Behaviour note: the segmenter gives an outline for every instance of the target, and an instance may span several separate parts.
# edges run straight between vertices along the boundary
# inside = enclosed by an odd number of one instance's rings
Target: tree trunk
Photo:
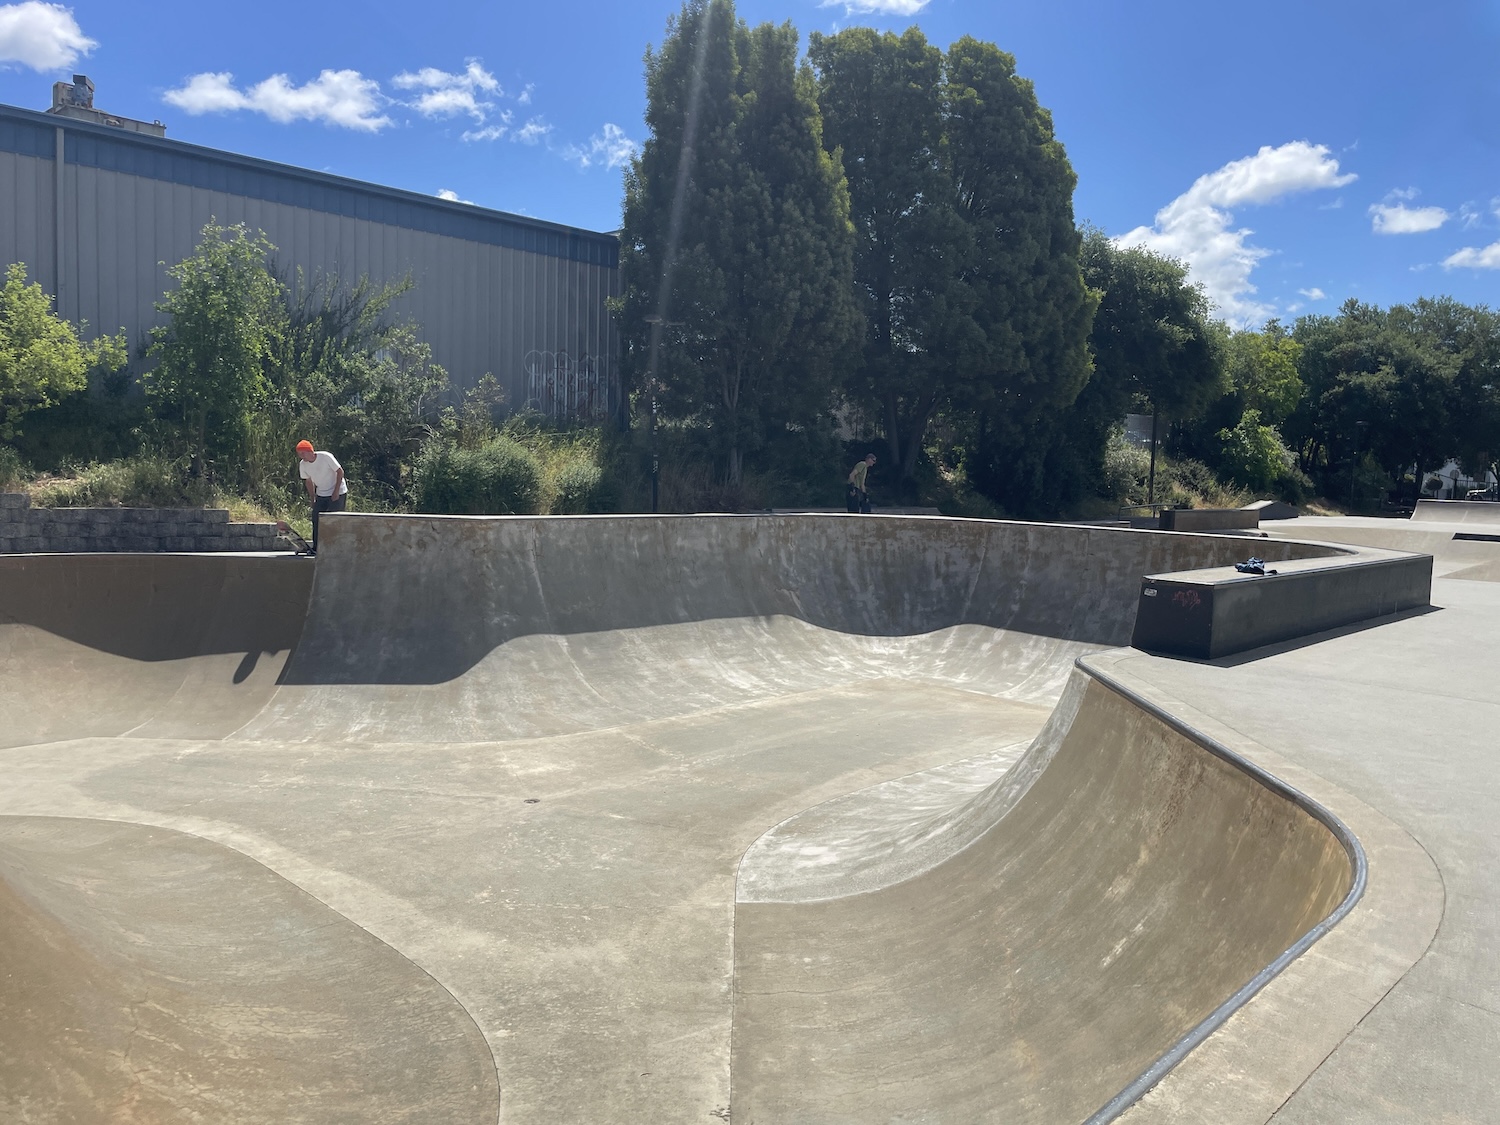
[[[925,403],[913,417],[905,443],[905,455],[901,463],[902,471],[901,476],[903,481],[913,480],[915,476],[916,463],[922,449],[925,430],[935,409],[937,393],[935,388],[928,393]]]
[[[732,371],[726,372],[721,382],[722,395],[728,424],[728,443],[726,469],[726,485],[737,490],[742,481],[742,455],[738,443],[738,404],[743,377],[744,361],[736,358]]]
[[[899,466],[902,462],[902,438],[896,392],[890,392],[886,395],[885,406],[885,428],[886,439],[892,464]]]

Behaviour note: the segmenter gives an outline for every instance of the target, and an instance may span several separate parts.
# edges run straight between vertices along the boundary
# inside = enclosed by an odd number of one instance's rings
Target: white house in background
[[[1470,491],[1488,491],[1492,497],[1497,495],[1497,477],[1493,471],[1487,469],[1482,480],[1464,474],[1461,468],[1454,459],[1449,459],[1438,471],[1424,474],[1423,495],[1432,495],[1438,499],[1464,499]],[[1435,477],[1441,485],[1435,494],[1428,491],[1425,485]]]

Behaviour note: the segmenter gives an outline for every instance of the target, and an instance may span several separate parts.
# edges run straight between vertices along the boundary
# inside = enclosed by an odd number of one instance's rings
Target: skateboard
[[[284,521],[277,521],[276,527],[279,534],[287,538],[294,548],[294,553],[300,556],[315,556],[311,544],[294,529]]]

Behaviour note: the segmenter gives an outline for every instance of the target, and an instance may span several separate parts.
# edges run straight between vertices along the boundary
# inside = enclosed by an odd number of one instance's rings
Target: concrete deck
[[[330,516],[321,559],[0,559],[0,936],[0,1118],[26,1122],[200,1121],[665,1122],[1084,1121],[1246,985],[1265,986],[1133,1108],[1126,1120],[1494,1121],[1500,1101],[1500,863],[1494,660],[1500,584],[1439,580],[1432,611],[1207,664],[1119,650],[1129,637],[1141,575],[1235,562],[1243,539],[963,521],[828,517],[452,520]],[[1354,830],[1369,858],[1369,886],[1345,920],[1268,984],[1258,971],[1350,898],[1353,858],[1322,822],[1233,762],[1235,752],[1288,780]],[[1500,544],[1445,541],[1439,574],[1494,565]],[[1077,657],[1207,736],[1198,738],[1072,665]],[[1309,557],[1300,545],[1261,540],[1265,558]]]

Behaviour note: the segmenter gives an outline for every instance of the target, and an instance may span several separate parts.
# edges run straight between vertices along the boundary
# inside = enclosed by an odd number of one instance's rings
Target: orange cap
[[[306,451],[314,451],[314,447],[310,441],[304,439],[298,442],[295,448],[297,452]]]

